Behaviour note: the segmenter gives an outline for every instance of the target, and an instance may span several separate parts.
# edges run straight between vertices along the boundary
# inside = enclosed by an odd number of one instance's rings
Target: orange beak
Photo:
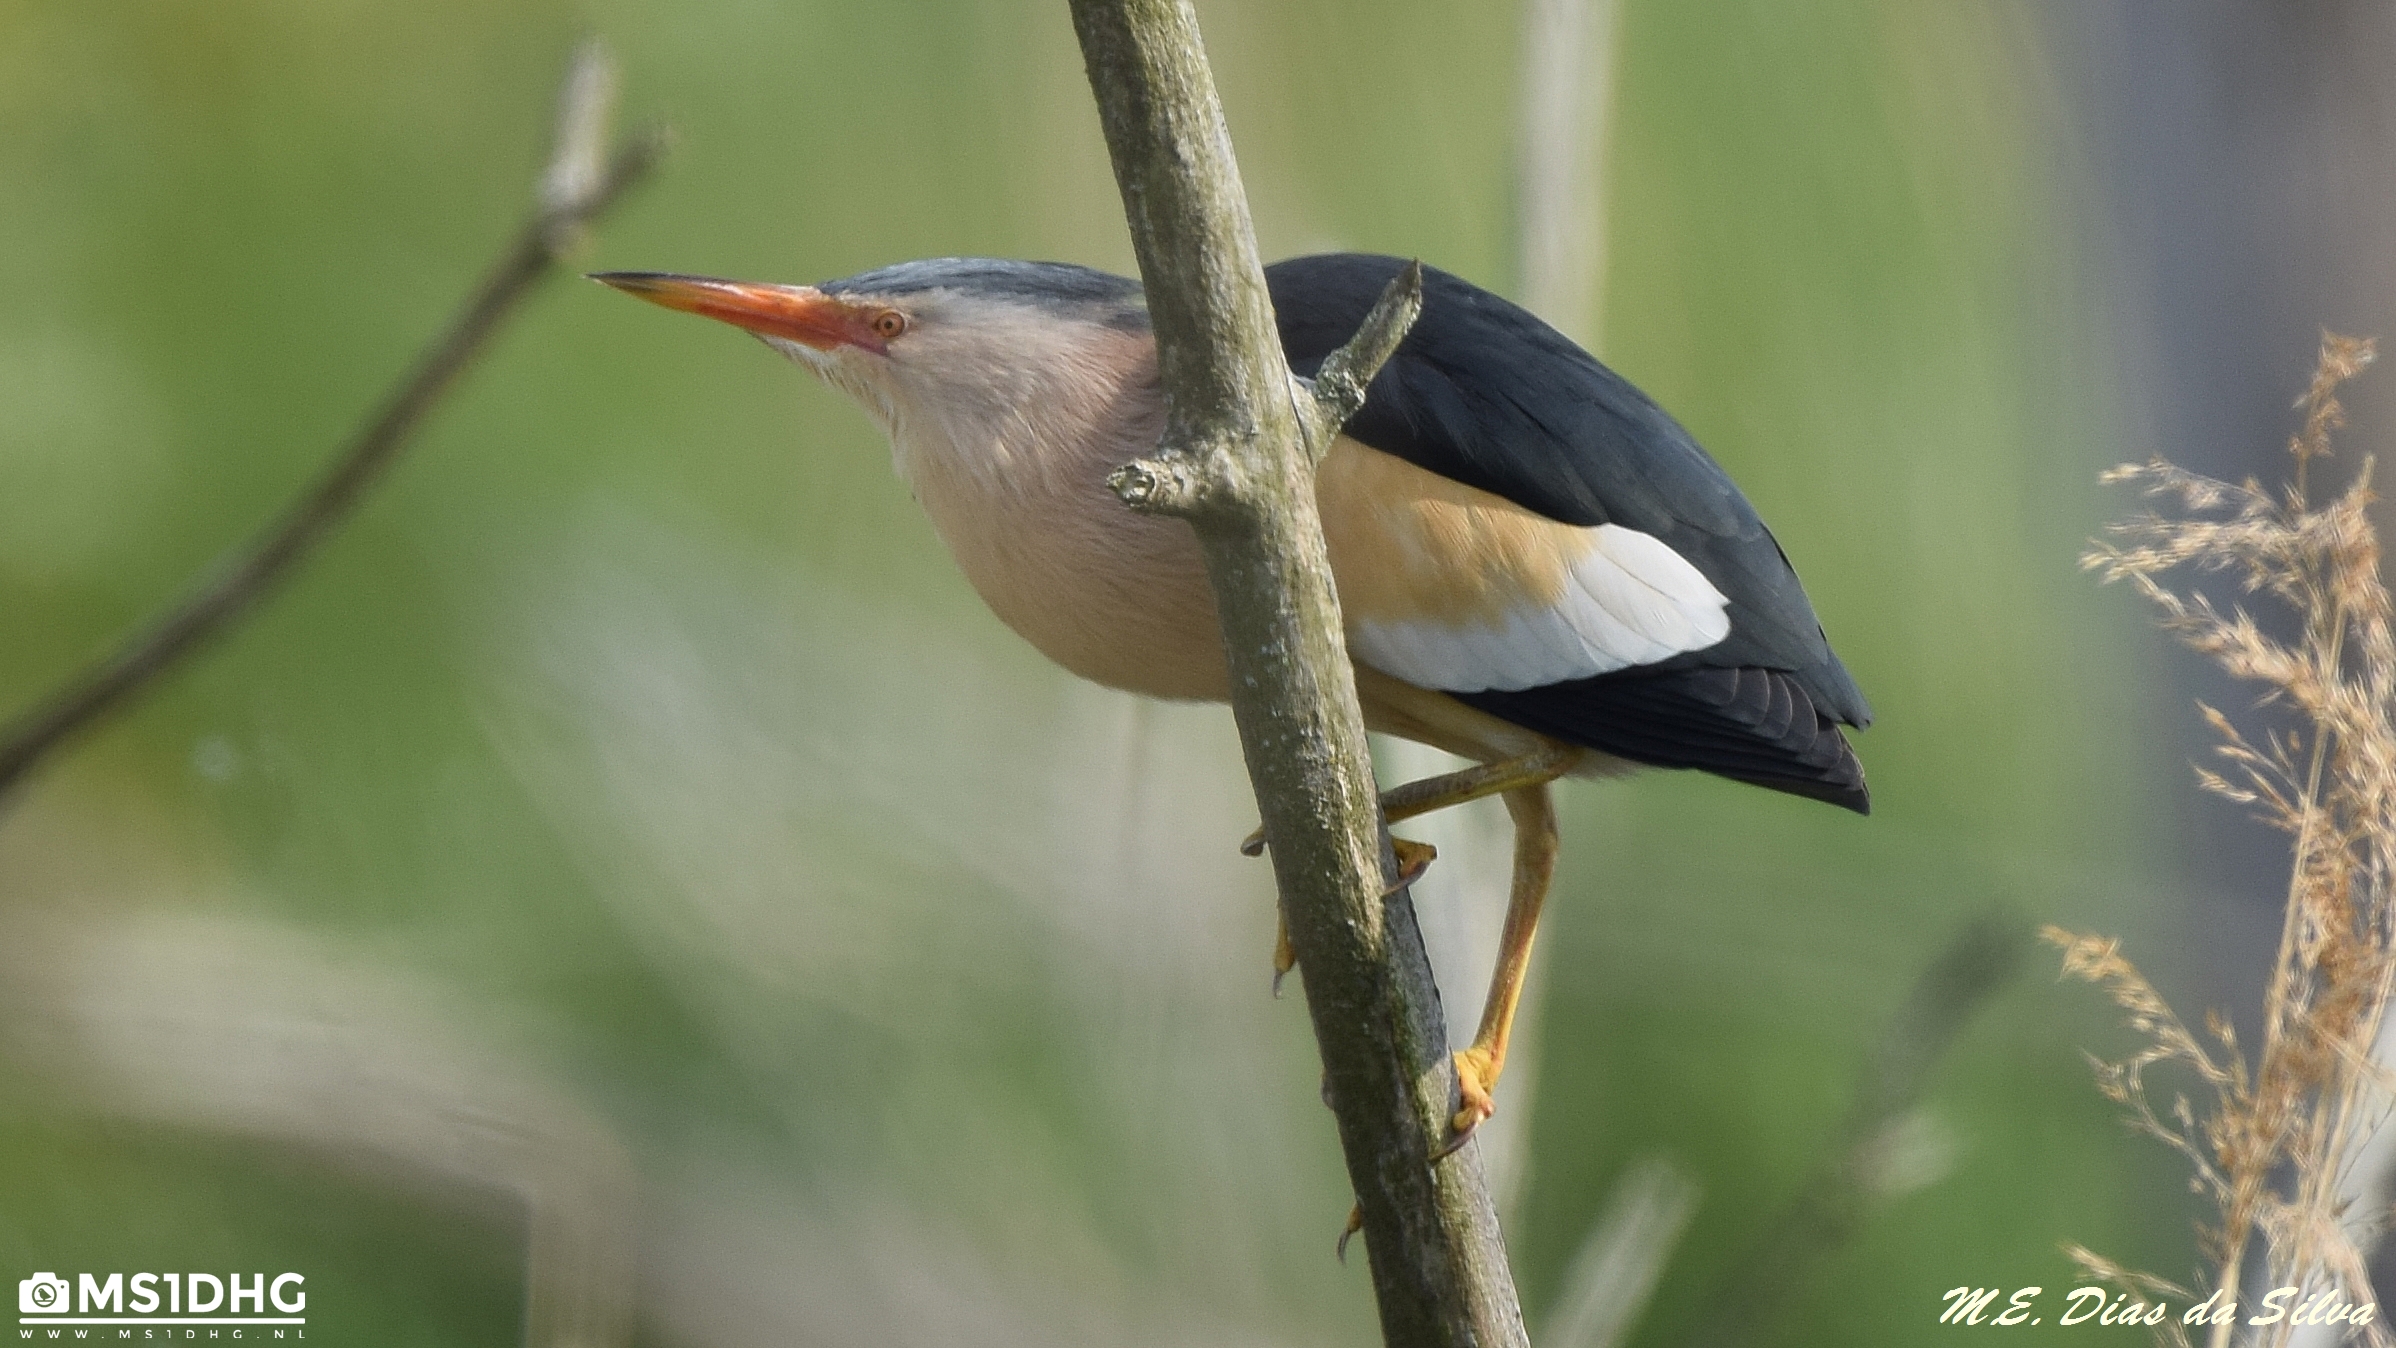
[[[875,309],[853,306],[809,286],[775,285],[652,272],[591,273],[590,278],[667,308],[718,319],[764,337],[781,338],[824,352],[849,344],[882,354],[887,345],[870,323]]]

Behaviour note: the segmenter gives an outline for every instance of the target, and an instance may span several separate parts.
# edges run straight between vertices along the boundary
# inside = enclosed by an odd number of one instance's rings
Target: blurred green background
[[[738,336],[560,281],[512,325],[349,530],[251,622],[33,781],[0,817],[0,1269],[302,1271],[313,1339],[337,1344],[496,1345],[563,1325],[638,1344],[1375,1343],[1368,1275],[1329,1253],[1349,1200],[1301,1006],[1268,998],[1269,875],[1231,850],[1251,818],[1228,717],[1076,686],[980,609],[849,405]],[[1681,1343],[1719,1299],[1761,1277],[1749,1257],[1836,1137],[1868,1055],[1917,973],[1988,908],[2124,935],[2168,973],[2183,942],[2160,895],[2178,767],[2139,616],[2075,572],[2076,552],[2111,509],[2092,479],[2120,450],[2107,330],[2080,229],[2074,124],[2042,32],[2010,5],[1626,0],[1607,171],[1602,355],[1680,415],[1770,519],[1882,719],[1861,741],[1878,809],[1869,821],[1707,778],[1567,786],[1565,863],[1545,935],[1534,1062],[1507,1082],[1507,1233],[1533,1331],[1558,1325],[1576,1255],[1621,1175],[1660,1156],[1696,1195],[1636,1343]],[[598,234],[588,265],[811,281],[910,256],[983,253],[1132,266],[1064,5],[1020,0],[660,4],[0,1],[0,709],[31,702],[291,494],[433,332],[526,209],[566,51],[586,31],[614,44],[629,114],[672,123],[676,155]],[[1879,1196],[1758,1342],[1916,1344],[1954,1285],[2069,1287],[2066,1240],[2181,1278],[2193,1260],[2177,1172],[2093,1091],[2076,1047],[2113,1043],[2107,1011],[2037,954],[1945,1057]],[[1267,257],[1336,247],[1405,253],[1513,289],[1516,7],[1407,0],[1205,0],[1202,13]],[[1472,879],[1449,861],[1416,894],[1427,914]],[[1451,1019],[1473,1019],[1478,979],[1449,978]]]

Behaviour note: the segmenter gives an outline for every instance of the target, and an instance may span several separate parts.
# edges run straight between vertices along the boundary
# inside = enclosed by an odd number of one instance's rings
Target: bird
[[[1562,777],[1612,777],[1646,768],[1691,769],[1869,814],[1866,776],[1844,730],[1871,724],[1868,702],[1832,648],[1790,561],[1747,498],[1686,429],[1645,393],[1529,311],[1458,276],[1424,266],[1420,313],[1316,468],[1315,495],[1367,728],[1442,749],[1476,765],[1382,793],[1388,823],[1487,796],[1501,796],[1514,824],[1514,863],[1498,961],[1472,1044],[1454,1055],[1459,1092],[1445,1155],[1493,1113],[1516,1007],[1560,847],[1551,783]],[[664,272],[594,272],[592,279],[651,302],[743,328],[854,400],[887,436],[895,467],[972,587],[1002,622],[1063,668],[1099,684],[1169,701],[1227,701],[1226,659],[1196,537],[1183,522],[1127,510],[1106,484],[1115,468],[1156,448],[1167,414],[1153,332],[1138,281],[1069,263],[957,257],[902,262],[815,285],[756,283]],[[1310,377],[1353,334],[1404,259],[1334,252],[1291,258],[1264,269],[1279,336],[1293,374]],[[1431,849],[1396,839],[1404,879],[1419,873]],[[1276,950],[1276,977],[1292,967],[1285,922]]]

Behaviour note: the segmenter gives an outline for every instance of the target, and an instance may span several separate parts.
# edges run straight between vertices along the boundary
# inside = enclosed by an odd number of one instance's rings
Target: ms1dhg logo
[[[270,1279],[265,1273],[215,1275],[208,1272],[77,1274],[73,1283],[55,1272],[42,1271],[19,1281],[20,1339],[107,1339],[134,1340],[221,1339],[306,1339],[304,1275],[286,1272]]]

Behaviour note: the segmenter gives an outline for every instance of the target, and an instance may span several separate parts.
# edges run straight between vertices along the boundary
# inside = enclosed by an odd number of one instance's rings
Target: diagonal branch
[[[595,41],[578,50],[562,90],[556,143],[541,181],[538,208],[438,339],[391,391],[382,407],[312,485],[251,541],[218,559],[171,608],[0,729],[0,803],[49,754],[128,701],[156,678],[237,622],[303,562],[351,515],[367,491],[401,454],[420,424],[482,352],[500,325],[579,242],[584,230],[656,166],[666,142],[659,130],[639,132],[609,155],[605,147],[615,84],[613,62]]]
[[[1420,314],[1424,297],[1421,262],[1412,260],[1388,284],[1351,339],[1324,359],[1311,383],[1313,397],[1300,408],[1310,460],[1318,466],[1339,429],[1363,407],[1371,381],[1395,351]]]
[[[1387,1344],[1522,1348],[1528,1343],[1475,1145],[1432,1165],[1457,1099],[1440,1005],[1407,894],[1382,895],[1396,874],[1366,755],[1363,725],[1314,500],[1309,443],[1326,444],[1419,307],[1419,273],[1402,276],[1328,378],[1310,390],[1293,379],[1283,356],[1231,148],[1190,0],[1070,0],[1144,282],[1169,410],[1160,451],[1116,474],[1115,488],[1135,509],[1187,518],[1199,539],[1220,613],[1235,714],[1324,1066],[1324,1077],[1362,1219]]]

